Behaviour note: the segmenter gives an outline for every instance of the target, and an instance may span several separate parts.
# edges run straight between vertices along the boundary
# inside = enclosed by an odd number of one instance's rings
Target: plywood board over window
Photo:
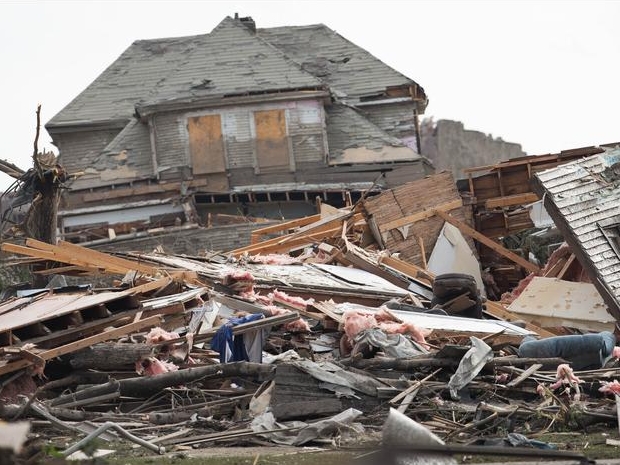
[[[226,170],[226,158],[222,131],[221,118],[219,114],[205,115],[188,118],[189,147],[191,156],[192,170],[194,176],[201,175],[207,179],[207,186],[209,190],[215,192],[225,191],[229,188],[228,178]]]
[[[289,142],[287,136],[287,132],[285,112],[282,108],[274,110],[254,111],[254,120],[256,139],[255,145],[257,165],[258,170],[265,168],[286,167],[290,166]]]
[[[188,121],[189,142],[193,174],[200,174],[221,173],[226,171],[226,165],[224,148],[221,125],[221,119],[219,114],[190,117]]]

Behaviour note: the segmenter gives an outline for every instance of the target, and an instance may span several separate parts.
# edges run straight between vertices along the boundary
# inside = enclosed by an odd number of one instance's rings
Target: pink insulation
[[[577,384],[582,382],[578,377],[574,375],[573,370],[568,364],[561,364],[557,366],[556,377],[557,381],[550,386],[550,389],[554,390],[560,388],[563,384],[567,384],[571,385],[576,383]]]
[[[279,302],[300,310],[305,310],[308,305],[312,305],[314,302],[313,298],[306,300],[300,297],[290,296],[284,292],[275,289],[273,293],[270,296],[274,302]]]
[[[177,339],[181,336],[175,332],[169,332],[160,327],[154,327],[146,336],[146,344],[158,344],[170,340]]]
[[[620,383],[616,380],[612,381],[614,382],[601,382],[602,386],[599,388],[599,392],[601,392],[607,394],[616,395],[620,395]]]
[[[178,368],[175,364],[168,362],[164,362],[154,357],[148,357],[136,362],[136,372],[141,375],[150,376],[154,376],[160,374],[178,370]]]
[[[233,290],[238,293],[253,293],[253,288],[255,281],[255,279],[251,273],[247,271],[243,270],[234,270],[224,276],[223,284],[229,287]]]
[[[300,261],[298,258],[287,255],[279,254],[268,254],[266,255],[255,255],[250,257],[250,262],[254,263],[258,263],[276,265],[287,265],[299,263]]]
[[[296,333],[303,332],[310,332],[311,330],[308,322],[301,318],[288,322],[283,325],[283,328],[287,331]],[[285,315],[291,313],[291,310],[286,309],[282,308],[272,305],[270,305],[265,309],[270,312],[271,316]]]
[[[375,313],[365,312],[352,310],[344,312],[344,330],[347,337],[352,340],[363,330],[374,328],[378,328],[387,333],[392,334],[398,333],[411,336],[415,341],[422,344],[426,344],[424,331],[412,323],[405,323],[394,321],[394,316],[385,309],[381,308]]]

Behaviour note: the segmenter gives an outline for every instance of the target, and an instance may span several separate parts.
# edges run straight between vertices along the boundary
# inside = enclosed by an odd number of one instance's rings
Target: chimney
[[[254,20],[250,16],[246,17],[239,17],[239,13],[235,13],[234,19],[241,22],[241,24],[242,24],[248,28],[251,32],[256,33],[256,25]]]

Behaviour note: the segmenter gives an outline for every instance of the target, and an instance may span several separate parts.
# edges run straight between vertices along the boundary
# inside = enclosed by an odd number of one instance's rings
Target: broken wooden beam
[[[435,215],[437,210],[446,211],[454,210],[463,206],[462,199],[455,199],[455,200],[433,207],[424,209],[411,215],[405,216],[396,220],[379,225],[380,232],[382,233],[408,225],[431,217]]]

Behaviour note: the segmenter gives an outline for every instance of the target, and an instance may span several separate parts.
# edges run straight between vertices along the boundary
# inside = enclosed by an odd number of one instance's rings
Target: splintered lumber
[[[463,222],[453,217],[449,214],[440,210],[435,210],[436,215],[440,217],[457,228],[463,233],[480,242],[496,252],[521,266],[529,272],[540,273],[540,268],[532,263],[509,250],[485,236]]]
[[[394,397],[388,402],[394,404],[404,399],[409,395],[418,390],[423,383],[431,378],[441,371],[441,368],[439,368],[421,380],[417,380],[412,383],[409,387]]]
[[[114,267],[127,272],[135,270],[150,275],[154,275],[158,272],[157,268],[133,261],[117,257],[101,252],[64,241],[59,241],[56,246],[32,239],[26,239],[26,246],[50,251],[62,257],[66,257],[70,258],[78,255],[81,259],[96,265],[101,264],[107,267]]]
[[[343,212],[310,224],[301,228],[293,233],[267,240],[241,248],[236,249],[230,252],[234,256],[239,256],[245,253],[252,255],[285,252],[297,248],[319,242],[326,238],[339,236],[343,222],[351,218],[353,223],[364,219],[361,213],[347,212]]]
[[[407,262],[391,256],[379,256],[379,263],[395,270],[411,279],[420,283],[425,286],[430,287],[434,279],[434,274],[412,263]]]
[[[432,250],[443,226],[443,221],[432,213],[439,208],[449,208],[462,201],[452,174],[448,172],[442,172],[398,186],[363,201],[363,209],[367,216],[367,221],[377,242],[382,248],[399,253],[402,260],[422,265],[422,252],[418,239],[423,238],[424,250]],[[454,208],[454,215],[464,220],[468,211],[465,207]]]
[[[506,387],[515,387],[519,385],[537,371],[543,367],[542,363],[537,363],[531,366],[520,375],[516,378],[508,383]]]
[[[379,229],[382,233],[388,231],[429,218],[434,215],[437,210],[445,211],[449,211],[463,206],[462,199],[456,199],[438,206],[424,209],[421,211],[380,225]]]
[[[311,305],[313,309],[315,309],[320,312],[324,314],[333,320],[340,324],[344,324],[344,318],[342,313],[337,308],[333,303],[326,301],[321,302],[315,302]]]
[[[286,231],[311,224],[321,220],[321,214],[314,215],[296,219],[254,230],[251,234],[251,244],[255,244],[259,242],[259,238],[264,235]]]
[[[327,244],[322,244],[323,251],[334,255],[334,259],[344,266],[353,266],[378,276],[395,285],[406,290],[410,283],[405,279],[398,276],[388,271],[355,252],[355,248],[347,241],[345,241],[344,250],[340,251],[334,247],[330,246]]]
[[[275,370],[275,366],[265,364],[246,362],[235,362],[231,363],[212,365],[193,368],[188,368],[169,372],[150,377],[138,377],[119,380],[119,385],[121,396],[138,397],[144,397],[158,392],[168,387],[209,379],[218,379],[239,376],[247,376],[257,378],[262,381],[272,374]]]
[[[162,319],[161,315],[156,315],[116,328],[58,347],[51,349],[45,351],[37,354],[42,360],[49,360],[56,357],[77,351],[103,341],[115,339],[135,331],[158,325]],[[13,372],[32,365],[32,361],[23,359],[0,366],[0,375]]]
[[[572,264],[576,259],[576,257],[574,253],[570,253],[572,254],[569,256],[561,270],[560,270],[556,276],[559,279],[563,279],[564,276]]]
[[[489,210],[497,208],[507,207],[533,203],[539,200],[539,197],[535,194],[531,192],[526,193],[511,195],[500,197],[491,198],[485,201],[485,208]]]
[[[27,246],[22,246],[6,242],[1,245],[1,250],[5,252],[14,253],[44,260],[54,261],[76,266],[85,270],[98,270],[110,273],[121,274],[136,270],[144,273],[153,275],[157,273],[157,268],[148,267],[136,262],[125,260],[126,263],[122,263],[115,260],[102,260],[101,255],[114,259],[115,258],[86,248],[73,245],[70,249],[66,246],[62,247],[49,244],[31,239],[27,239]]]

